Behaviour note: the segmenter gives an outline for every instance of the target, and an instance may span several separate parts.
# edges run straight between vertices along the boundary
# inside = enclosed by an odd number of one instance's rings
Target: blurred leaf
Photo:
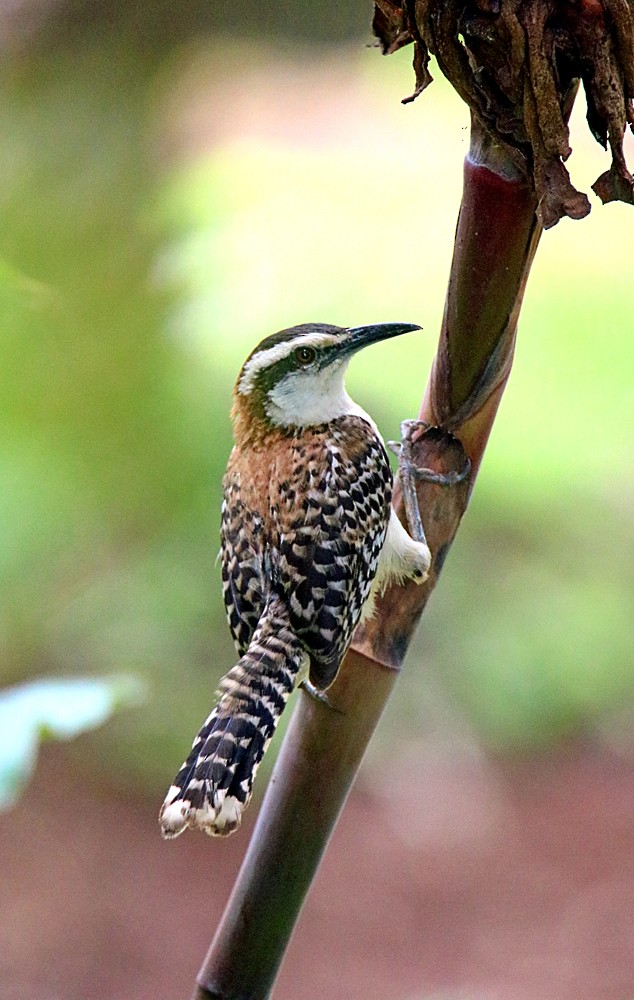
[[[101,725],[120,706],[137,703],[143,696],[143,686],[137,679],[127,676],[108,678],[38,680],[0,692],[0,808],[6,808],[14,804],[34,769],[39,743],[44,739],[71,739],[86,730]]]

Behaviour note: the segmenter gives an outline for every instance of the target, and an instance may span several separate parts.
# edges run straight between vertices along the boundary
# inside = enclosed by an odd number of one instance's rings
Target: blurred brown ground
[[[425,768],[414,804],[404,785],[387,801],[371,792],[367,770],[346,808],[302,916],[275,991],[275,1000],[308,1000],[312,998],[446,1000],[631,1000],[634,988],[634,764],[578,745],[551,757],[491,763],[473,769],[444,760]],[[224,843],[188,834],[172,845],[159,840],[155,803],[117,798],[106,787],[99,793],[72,776],[64,747],[47,747],[36,777],[19,809],[2,817],[0,828],[0,996],[5,1000],[46,996],[47,1000],[167,1000],[189,998],[194,978],[235,877],[256,814],[252,810],[246,829]]]

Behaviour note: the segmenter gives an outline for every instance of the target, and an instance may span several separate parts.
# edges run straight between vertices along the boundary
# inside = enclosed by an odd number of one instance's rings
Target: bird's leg
[[[471,468],[470,460],[466,456],[463,470],[446,473],[438,473],[432,469],[416,466],[411,457],[411,436],[415,430],[422,428],[424,433],[430,429],[429,425],[422,421],[409,419],[401,422],[401,442],[389,441],[388,448],[399,457],[399,472],[407,521],[412,538],[426,545],[427,542],[420,512],[416,488],[416,481],[424,481],[443,486],[454,486],[460,483],[469,475]]]

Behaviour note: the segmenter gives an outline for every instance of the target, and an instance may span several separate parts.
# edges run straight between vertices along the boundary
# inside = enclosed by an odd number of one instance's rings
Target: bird
[[[372,614],[376,596],[391,580],[424,582],[432,560],[425,541],[411,538],[391,507],[393,476],[383,440],[374,420],[346,393],[344,378],[350,357],[366,346],[422,328],[412,323],[386,323],[347,328],[311,322],[286,329],[262,340],[243,363],[234,388],[232,414],[235,441],[224,478],[221,517],[221,561],[223,594],[227,619],[240,660],[220,681],[217,703],[200,730],[162,805],[159,819],[164,838],[174,838],[190,827],[214,836],[226,836],[238,828],[252,792],[254,777],[289,697],[299,684],[320,698],[334,681],[358,623]]]

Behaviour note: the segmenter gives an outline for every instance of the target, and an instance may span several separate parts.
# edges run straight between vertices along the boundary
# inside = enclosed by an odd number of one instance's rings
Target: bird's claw
[[[331,710],[343,714],[340,710],[335,707],[329,699],[325,692],[315,687],[308,678],[304,678],[301,683],[300,686],[311,698],[324,705]]]

